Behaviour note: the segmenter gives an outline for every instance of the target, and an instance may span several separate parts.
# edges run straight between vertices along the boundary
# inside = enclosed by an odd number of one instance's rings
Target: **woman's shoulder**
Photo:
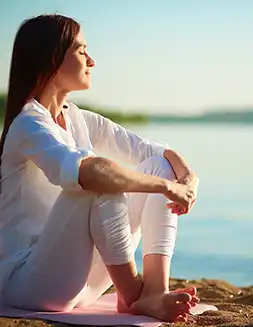
[[[71,102],[69,102],[68,105],[68,109],[67,109],[70,116],[79,121],[83,118],[86,123],[90,123],[90,122],[94,123],[99,120],[100,116],[100,115],[96,113],[86,109],[82,109],[80,108],[75,104]]]
[[[96,115],[95,113],[89,110],[80,108],[74,103],[72,102],[68,102],[68,108],[67,110],[71,113],[79,115],[86,116]]]
[[[7,143],[7,139],[11,141],[15,140],[15,143],[19,141],[40,129],[43,126],[49,125],[51,120],[51,116],[49,112],[45,109],[41,108],[35,103],[33,101],[29,101],[22,109],[19,114],[15,117],[10,126],[6,138]]]
[[[20,112],[14,119],[12,124],[13,126],[15,125],[16,126],[35,121],[46,120],[48,120],[48,118],[51,118],[49,111],[44,108],[33,101],[30,101],[26,104],[25,104]]]

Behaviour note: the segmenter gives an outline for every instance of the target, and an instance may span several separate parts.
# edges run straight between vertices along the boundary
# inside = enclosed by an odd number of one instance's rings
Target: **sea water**
[[[166,142],[185,157],[197,173],[200,179],[199,196],[195,206],[189,215],[180,216],[177,241],[172,263],[171,277],[191,279],[207,278],[224,279],[239,286],[253,284],[253,126],[241,125],[216,125],[212,124],[200,125],[163,125],[150,124],[142,126],[129,126],[128,128],[149,139]],[[141,248],[140,244],[136,256],[139,271],[142,271]]]

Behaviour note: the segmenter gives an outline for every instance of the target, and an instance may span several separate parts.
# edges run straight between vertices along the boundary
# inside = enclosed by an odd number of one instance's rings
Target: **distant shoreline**
[[[181,123],[188,124],[207,124],[211,123],[222,124],[224,123],[229,124],[253,124],[253,108],[252,110],[236,111],[230,111],[210,112],[202,114],[196,115],[187,116],[187,115],[183,116],[171,115],[150,115],[149,117],[152,122],[163,123],[178,123],[183,124]]]
[[[228,124],[253,125],[253,108],[249,108],[242,110],[232,111],[226,110],[214,111],[196,115],[187,115],[181,116],[174,114],[154,114],[154,115],[139,113],[131,113],[123,112],[119,109],[118,111],[114,110],[99,108],[85,104],[77,104],[80,109],[89,110],[100,114],[108,118],[117,123],[128,124],[145,124],[149,123],[170,124],[211,124]],[[4,121],[3,120],[3,112],[6,99],[6,94],[0,94],[0,122]]]

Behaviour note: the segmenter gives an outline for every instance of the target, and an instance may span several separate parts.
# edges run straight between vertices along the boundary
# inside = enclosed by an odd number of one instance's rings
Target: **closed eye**
[[[84,49],[86,50],[82,49],[78,52],[82,55],[88,56],[88,54],[86,49]]]

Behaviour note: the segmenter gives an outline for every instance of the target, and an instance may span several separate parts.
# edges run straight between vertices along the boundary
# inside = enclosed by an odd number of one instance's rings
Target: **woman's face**
[[[54,84],[59,88],[67,92],[80,90],[89,89],[91,85],[91,69],[96,65],[92,58],[88,55],[87,50],[87,45],[81,32],[76,37],[72,45],[68,50],[66,54],[63,62],[54,78]]]

